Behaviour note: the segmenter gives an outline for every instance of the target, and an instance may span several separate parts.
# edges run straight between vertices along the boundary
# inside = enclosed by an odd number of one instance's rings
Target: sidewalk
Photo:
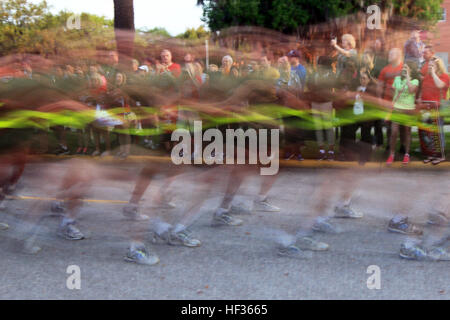
[[[438,165],[426,164],[421,161],[412,161],[407,165],[403,165],[401,161],[397,161],[388,167],[383,160],[383,162],[368,162],[362,165],[355,161],[321,161],[310,159],[302,161],[290,160],[279,160],[280,167],[299,168],[327,168],[344,169],[349,168],[372,169],[407,169],[430,170],[450,170],[450,161],[444,161]],[[76,158],[109,163],[139,163],[148,161],[157,162],[165,162],[170,163],[172,159],[168,156],[136,155],[129,156],[125,159],[119,159],[113,156],[98,157],[71,155],[62,156],[46,154],[38,157],[47,160],[59,160]]]

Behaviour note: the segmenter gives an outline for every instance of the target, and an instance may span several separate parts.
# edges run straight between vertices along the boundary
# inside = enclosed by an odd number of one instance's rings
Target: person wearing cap
[[[138,73],[142,75],[144,75],[148,73],[149,73],[149,67],[147,65],[143,65],[138,68]]]
[[[303,92],[306,80],[306,73],[307,75],[306,68],[301,64],[300,63],[301,54],[299,51],[295,50],[291,50],[288,54],[289,61],[291,65],[291,70],[297,74],[300,79],[302,86],[302,90]]]
[[[406,42],[404,46],[404,50],[405,54],[404,58],[405,62],[409,62],[409,61],[413,62],[419,66],[420,66],[424,59],[423,54],[425,46],[423,42],[421,41],[420,36],[420,30],[416,30],[412,31],[411,36]]]

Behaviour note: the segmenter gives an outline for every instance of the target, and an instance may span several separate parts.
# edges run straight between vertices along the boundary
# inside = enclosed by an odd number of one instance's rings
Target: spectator
[[[283,118],[283,123],[285,127],[285,150],[284,156],[285,160],[290,160],[294,158],[299,161],[303,161],[304,159],[301,153],[301,149],[303,145],[303,133],[298,124],[299,117],[294,116]],[[280,77],[276,83],[277,91],[282,91],[284,90],[297,97],[300,95],[302,87],[298,73],[292,70],[289,62],[288,57],[284,56],[278,59],[278,65]]]
[[[393,101],[393,115],[391,123],[391,129],[390,146],[391,144],[390,154],[386,163],[389,165],[393,163],[395,154],[395,147],[399,130],[400,129],[404,131],[403,137],[404,139],[403,144],[405,147],[405,152],[403,160],[404,165],[408,164],[410,160],[411,127],[405,124],[401,125],[396,121],[396,115],[414,115],[415,111],[415,97],[419,84],[417,68],[415,63],[410,60],[409,62],[405,63],[400,76],[395,77],[393,84],[393,88],[395,89],[395,95]]]
[[[378,79],[382,69],[388,64],[388,60],[383,39],[379,38],[377,38],[374,42],[372,49],[372,51],[374,55],[373,62],[374,66],[372,72],[373,78]]]
[[[237,68],[234,66],[233,65],[233,60],[231,56],[227,55],[222,58],[222,65],[220,69],[222,75],[226,76],[230,76],[236,78],[239,76],[239,72]]]
[[[392,101],[393,97],[394,88],[392,87],[395,77],[400,76],[403,66],[401,50],[398,48],[394,48],[389,51],[388,60],[389,64],[381,70],[380,74],[378,78],[378,84],[377,95],[383,99],[387,101]],[[393,151],[389,148],[395,148],[395,146],[390,146],[391,124],[387,123],[388,130],[387,131],[387,145],[386,150]],[[401,135],[401,139],[403,142],[403,138]]]
[[[272,67],[270,61],[266,55],[263,55],[260,59],[260,68],[257,72],[259,78],[264,80],[276,82],[275,81],[280,78],[280,74],[278,70],[276,68]]]
[[[337,39],[332,39],[331,42],[332,47],[338,51],[337,64],[337,76],[339,77],[346,68],[346,64],[351,60],[356,60],[357,54],[356,46],[356,42],[354,38],[351,34],[344,34],[342,37],[342,48],[337,43]]]
[[[332,126],[333,110],[332,96],[336,81],[335,75],[332,69],[332,59],[326,56],[320,56],[317,63],[317,70],[311,77],[307,84],[310,94],[312,113],[313,111],[316,133],[316,137],[319,148],[319,156],[318,160],[334,160],[334,156],[335,134]],[[325,150],[325,142],[328,148],[327,153]]]
[[[299,51],[295,50],[291,50],[288,54],[289,60],[291,67],[292,71],[296,73],[299,78],[301,82],[302,87],[301,90],[303,92],[305,86],[307,73],[306,68],[302,65],[300,63],[301,54]]]
[[[422,101],[431,101],[436,103],[438,107],[436,111],[439,112],[439,108],[441,101],[447,99],[447,93],[450,84],[450,80],[443,62],[442,60],[434,56],[434,51],[431,46],[427,46],[424,51],[424,55],[425,63],[421,70],[422,79],[421,91],[419,97],[419,103]],[[445,160],[444,146],[445,142],[444,136],[441,132],[440,143],[441,141],[441,153],[439,154],[430,155],[424,162],[431,162],[436,165]],[[443,120],[441,116],[438,113],[438,127],[442,124]],[[441,127],[437,130],[443,131]]]
[[[340,145],[347,157],[351,159],[358,155],[358,160],[360,163],[364,163],[370,160],[372,143],[371,129],[373,124],[366,116],[368,107],[366,104],[366,97],[372,97],[376,95],[376,84],[370,74],[367,70],[361,70],[359,73],[359,86],[356,88],[356,92],[351,113],[353,122],[342,127],[342,133]],[[361,129],[361,139],[358,144],[356,140],[356,133],[358,129]]]
[[[420,36],[420,30],[414,30],[411,34],[411,36],[406,42],[404,46],[405,60],[405,62],[410,61],[411,61],[417,64],[417,66],[420,66],[423,61],[423,54],[425,46],[423,42],[421,41]]]
[[[157,74],[160,75],[169,75],[173,77],[178,78],[181,74],[181,67],[179,64],[175,63],[172,62],[172,55],[170,51],[166,49],[164,49],[161,53],[161,63],[158,67],[157,70]]]

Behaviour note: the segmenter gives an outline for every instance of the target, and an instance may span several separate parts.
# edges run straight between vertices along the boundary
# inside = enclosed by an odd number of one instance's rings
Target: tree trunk
[[[131,60],[133,56],[134,48],[135,29],[134,20],[134,11],[133,0],[114,0],[114,24],[116,41],[117,49],[119,56],[119,63],[122,67],[127,69],[131,69]]]

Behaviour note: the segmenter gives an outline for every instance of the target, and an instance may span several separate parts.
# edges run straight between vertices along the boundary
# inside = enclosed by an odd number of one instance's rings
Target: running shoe
[[[171,245],[182,245],[188,247],[198,247],[201,245],[201,241],[192,237],[189,231],[185,230],[183,230],[183,231],[175,233],[173,232],[169,233],[169,237],[168,242]]]
[[[438,158],[434,159],[431,163],[434,165],[437,165],[446,160],[445,158]]]
[[[9,225],[5,223],[0,223],[0,230],[5,230],[9,229]]]
[[[84,239],[84,236],[82,232],[72,223],[66,225],[59,228],[58,233],[59,236],[64,238],[68,240],[80,240]]]
[[[290,159],[294,158],[295,155],[293,153],[287,152],[286,152],[284,156],[284,160],[292,160]]]
[[[232,216],[233,215],[230,215],[228,211],[224,211],[219,209],[214,215],[213,218],[213,226],[218,226],[222,225],[231,226],[239,226],[243,224],[243,220]]]
[[[322,161],[327,159],[327,153],[326,155],[325,150],[321,149],[319,152],[318,161]]]
[[[386,163],[386,165],[392,165],[392,164],[394,161],[394,155],[390,155],[387,160]]]
[[[301,154],[299,154],[301,153],[297,154],[296,159],[298,161],[304,161],[305,160]]]
[[[445,226],[449,225],[450,220],[449,219],[443,212],[436,211],[429,214],[428,218],[427,223],[432,225]]]
[[[101,157],[104,157],[109,156],[112,154],[108,151],[104,151],[101,155]]]
[[[71,151],[67,148],[68,147],[61,144],[58,145],[58,150],[56,152],[57,155],[68,155],[70,152]]]
[[[157,255],[149,253],[145,247],[146,246],[140,246],[142,247],[134,248],[135,249],[129,248],[125,257],[124,258],[125,261],[139,264],[148,265],[155,265],[160,261]]]
[[[64,202],[62,201],[53,201],[51,204],[51,212],[56,213],[65,213],[66,211],[66,207],[65,209]]]
[[[262,200],[255,200],[254,203],[254,209],[255,211],[272,212],[279,212],[280,210],[280,208],[270,204],[266,199]]]
[[[407,217],[404,217],[398,221],[391,219],[388,226],[388,230],[391,232],[399,233],[409,235],[422,235],[423,231],[419,228],[413,224],[409,222]]]
[[[334,161],[335,160],[335,156],[334,151],[328,151],[326,160],[330,161]]]
[[[293,245],[286,247],[282,247],[278,249],[278,256],[283,257],[293,258],[298,259],[306,259],[310,257],[304,252],[304,251],[297,247]]]
[[[400,257],[404,259],[413,260],[426,260],[427,258],[427,254],[426,250],[419,245],[411,242],[406,242],[401,244],[400,253]]]
[[[37,254],[41,249],[39,246],[35,245],[35,241],[34,237],[30,237],[32,238],[27,238],[23,243],[22,252],[26,254]]]
[[[407,154],[405,154],[403,159],[402,164],[405,165],[409,164],[410,160],[410,156]]]
[[[137,205],[129,204],[124,207],[122,212],[125,217],[131,220],[138,221],[144,221],[149,219],[150,218],[146,215],[144,215],[139,213],[139,209]]]
[[[450,261],[450,254],[445,248],[441,247],[435,247],[428,252],[428,256],[431,260],[436,261]]]
[[[355,210],[348,205],[344,205],[346,206],[336,206],[334,210],[335,214],[334,217],[337,218],[354,218],[354,219],[363,217],[363,215],[362,213]]]
[[[95,150],[91,155],[91,156],[96,157],[96,156],[100,156],[100,154],[101,154],[99,150]]]
[[[321,242],[309,237],[302,237],[298,239],[296,243],[299,248],[304,250],[319,251],[325,251],[329,249],[329,245],[323,242]]]
[[[312,228],[313,230],[314,231],[319,232],[332,234],[336,234],[340,233],[340,231],[337,227],[330,223],[330,219],[328,218],[321,217],[317,218]]]

